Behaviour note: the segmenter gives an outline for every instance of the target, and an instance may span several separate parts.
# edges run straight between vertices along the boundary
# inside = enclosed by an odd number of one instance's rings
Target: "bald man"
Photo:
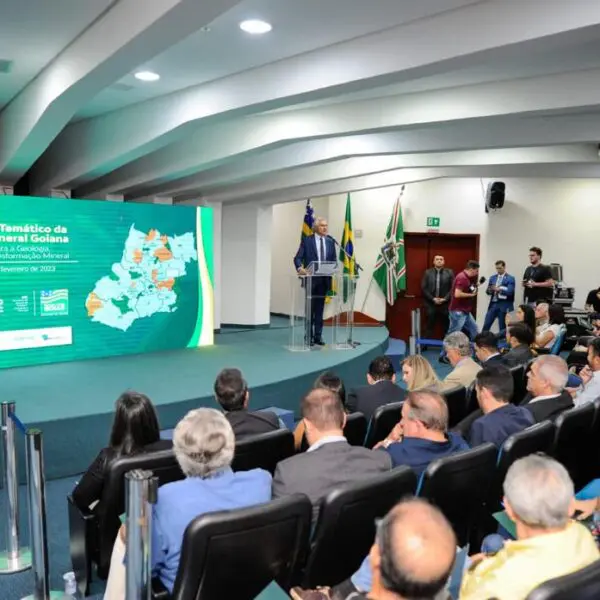
[[[411,598],[434,599],[443,589],[447,582],[453,567],[456,549],[456,541],[454,533],[449,523],[437,508],[420,499],[412,499],[401,502],[379,523],[375,542],[370,551],[369,560],[373,576],[372,588],[368,595],[356,596],[373,600],[402,600]]]
[[[449,578],[454,564],[456,548],[455,535],[449,523],[438,509],[421,499],[408,499],[397,504],[378,525],[376,538],[368,557],[361,568],[371,573],[370,592],[361,592],[348,581],[333,589],[305,590],[293,588],[290,596],[296,600],[325,600],[331,598],[337,600],[405,600],[413,598],[432,600],[438,598]]]

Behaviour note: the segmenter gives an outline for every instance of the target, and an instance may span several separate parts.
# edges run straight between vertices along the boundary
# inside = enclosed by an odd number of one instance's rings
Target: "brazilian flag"
[[[351,208],[350,193],[347,194],[345,219],[343,232],[341,240],[341,246],[339,254],[339,259],[343,266],[343,271],[344,275],[348,275],[352,278],[357,276],[356,264],[354,252],[354,240],[351,217]],[[349,288],[348,282],[345,278],[344,282],[343,297],[344,302],[348,300]]]

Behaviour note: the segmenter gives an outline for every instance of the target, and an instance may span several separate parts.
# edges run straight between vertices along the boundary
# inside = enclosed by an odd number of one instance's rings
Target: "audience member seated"
[[[560,305],[554,304],[549,307],[547,303],[542,303],[536,307],[536,316],[540,322],[537,328],[536,333],[535,345],[539,348],[551,349],[563,328],[565,327],[565,321],[564,308]]]
[[[574,488],[567,471],[561,464],[546,456],[534,454],[516,461],[509,469],[504,482],[504,503],[508,516],[515,522],[517,539],[506,543],[495,555],[488,557],[482,554],[473,557],[473,563],[463,580],[460,596],[460,600],[478,600],[495,598],[499,600],[524,600],[531,591],[545,581],[574,572],[596,561],[600,556],[591,532],[582,525],[569,519],[574,507]]]
[[[346,394],[345,387],[341,378],[331,371],[326,371],[319,375],[313,385],[313,389],[327,389],[337,394],[344,407],[346,406]],[[300,420],[297,424],[294,433],[294,442],[296,451],[305,451],[308,447],[308,442],[306,441],[304,421]]]
[[[368,557],[372,579],[369,593],[362,594],[348,580],[334,589],[304,590],[295,587],[290,594],[293,600],[328,600],[332,598],[343,600],[404,600],[408,599],[431,600],[439,599],[453,568],[456,551],[456,540],[452,528],[439,509],[420,499],[408,499],[400,502],[378,523],[376,537]]]
[[[472,353],[469,339],[463,332],[454,332],[447,335],[443,341],[444,348],[448,359],[453,369],[442,382],[442,391],[446,391],[459,386],[469,387],[475,379],[475,377],[481,368],[472,358]]]
[[[573,513],[576,514],[575,518],[580,521],[588,519],[594,515],[594,513],[600,512],[600,497],[581,500],[575,499],[573,509]],[[597,485],[600,484],[600,480],[594,480],[593,484]],[[587,489],[590,485],[588,483]]]
[[[448,410],[447,405],[443,397],[433,391],[419,391],[409,393],[402,407],[401,420],[386,439],[377,444],[374,448],[382,448],[391,456],[394,467],[406,465],[412,468],[419,477],[431,461],[470,448],[465,440],[459,435],[448,431]]]
[[[280,428],[279,420],[276,414],[270,411],[264,411],[248,412],[250,393],[240,370],[236,368],[222,369],[215,380],[214,389],[216,399],[225,412],[225,416],[232,428],[237,440],[250,436],[276,430]]]
[[[565,388],[568,378],[568,370],[566,362],[560,357],[552,355],[544,355],[535,359],[527,375],[527,388],[528,392],[521,404],[531,412],[537,423],[548,419],[553,420],[562,412],[573,407],[573,399]]]
[[[419,354],[406,357],[402,363],[402,378],[409,392],[413,391],[428,390],[438,392],[441,383],[431,365],[422,355]]]
[[[482,369],[476,376],[475,387],[479,405],[483,414],[472,423],[468,436],[468,440],[471,447],[489,442],[500,448],[504,442],[509,436],[534,424],[533,414],[524,407],[514,405],[510,403],[514,389],[513,379],[508,369],[501,365],[493,365]]]
[[[474,344],[475,354],[482,366],[489,366],[493,364],[500,364],[503,362],[503,358],[498,349],[498,342],[497,337],[494,333],[487,331],[478,334],[474,339]]]
[[[600,313],[600,287],[590,291],[587,296],[585,304],[585,309],[590,312],[595,313]]]
[[[519,323],[512,326],[508,329],[507,337],[509,349],[502,357],[504,364],[510,368],[522,365],[526,365],[534,356],[530,346],[534,343],[534,336],[533,332],[528,326],[523,323]]]
[[[114,418],[108,447],[102,449],[77,484],[72,494],[74,502],[83,510],[90,508],[96,513],[99,509],[98,501],[102,498],[105,476],[109,464],[118,457],[129,456],[144,452],[152,452],[171,448],[172,442],[160,439],[160,429],[157,416],[153,404],[146,395],[132,391],[126,391],[116,401]]]
[[[582,381],[582,386],[572,391],[574,406],[580,406],[589,402],[593,402],[595,399],[600,398],[600,338],[596,338],[588,345],[588,365],[580,371],[579,376]]]
[[[589,334],[578,337],[576,344],[566,358],[568,364],[571,372],[577,373],[588,364],[588,349],[589,345],[595,338],[600,337],[600,319],[591,319]]]
[[[337,486],[356,481],[390,470],[392,464],[388,454],[350,445],[343,435],[346,416],[341,401],[336,393],[324,389],[313,389],[302,399],[301,412],[305,427],[306,437],[310,447],[306,452],[289,458],[277,464],[273,480],[273,498],[299,493],[305,493],[313,503],[315,520],[318,513],[319,501]]]
[[[234,473],[230,467],[234,455],[235,437],[231,426],[223,414],[213,409],[201,408],[189,412],[176,426],[173,437],[173,446],[177,460],[186,478],[182,480],[164,485],[159,488],[157,502],[153,507],[152,528],[152,577],[158,577],[167,589],[172,592],[178,568],[184,532],[189,523],[199,515],[211,512],[241,508],[268,502],[271,498],[271,475],[262,469]],[[104,600],[124,600],[125,569],[123,564],[125,549],[125,530],[124,525],[114,547]]]
[[[348,394],[347,405],[349,412],[361,412],[365,417],[369,421],[377,408],[390,403],[402,401],[406,392],[396,385],[396,376],[391,360],[386,356],[380,356],[371,361],[367,375],[367,379],[368,385],[359,387],[352,391]]]
[[[532,332],[535,333],[537,325],[536,317],[534,308],[527,304],[520,304],[514,313],[509,313],[506,315],[505,322],[507,326],[507,335],[508,333],[508,327],[521,323],[527,325]]]

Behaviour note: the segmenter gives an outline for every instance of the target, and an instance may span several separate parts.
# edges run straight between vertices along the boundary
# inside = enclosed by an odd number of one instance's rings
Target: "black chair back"
[[[105,475],[105,481],[101,500],[98,505],[98,545],[99,549],[98,562],[98,573],[100,577],[107,578],[113,546],[121,524],[119,516],[125,512],[125,484],[124,475],[128,472],[136,469],[151,470],[159,481],[159,485],[183,479],[184,476],[178,464],[173,451],[171,449],[118,458],[108,464]]]
[[[500,510],[500,504],[503,494],[503,483],[508,469],[516,460],[537,452],[550,453],[553,446],[555,434],[555,425],[550,421],[543,421],[517,433],[513,434],[506,439],[499,453],[497,466],[489,498],[488,507],[493,511]]]
[[[598,442],[600,439],[600,397],[593,402],[595,411],[594,416],[594,420],[588,439],[585,468],[585,478],[587,481],[591,481],[600,477],[600,445]]]
[[[294,453],[294,440],[292,432],[286,429],[281,429],[248,437],[236,442],[235,453],[232,465],[233,471],[246,471],[257,468],[261,468],[268,471],[272,474],[274,473],[277,463],[293,455]]]
[[[477,397],[477,393],[475,387],[475,381],[470,386],[466,388],[466,416],[468,416],[475,411],[479,409],[479,405]]]
[[[542,584],[529,593],[525,600],[597,600],[600,596],[600,561],[597,561],[580,570],[570,574],[550,580]]]
[[[525,369],[525,365],[518,365],[510,369],[511,374],[513,378],[514,388],[513,396],[510,403],[517,405],[521,403],[525,396],[527,392],[526,386]]]
[[[181,557],[172,596],[172,600],[214,600],[255,598],[273,579],[286,590],[292,586],[294,574],[305,559],[309,541],[312,507],[310,500],[301,493],[276,500],[266,504],[244,509],[211,513],[197,517],[187,527],[183,539]]]
[[[344,435],[351,446],[363,446],[365,440],[367,429],[367,422],[365,416],[359,412],[353,412],[355,413],[348,414],[346,418],[346,424],[344,428]]]
[[[402,497],[415,494],[417,481],[414,471],[408,467],[400,467],[390,472],[356,483],[341,487],[329,493],[321,505],[312,548],[304,574],[302,588],[311,589],[319,585],[333,586],[338,584],[351,576],[358,568],[367,555],[375,537],[375,519],[383,517]]]
[[[378,442],[387,437],[394,427],[401,420],[401,411],[403,402],[395,402],[377,408],[372,417],[369,424],[365,440],[365,447],[371,448]]]
[[[467,416],[467,389],[463,386],[458,386],[442,393],[442,395],[445,399],[448,407],[449,419],[449,427],[451,428],[455,426]]]
[[[419,491],[419,496],[426,498],[439,507],[454,528],[460,546],[464,546],[468,541],[472,529],[482,513],[483,505],[487,497],[494,473],[497,451],[493,444],[487,443],[473,449],[451,455],[431,462],[423,475]]]
[[[554,457],[566,467],[577,491],[587,484],[586,476],[590,469],[587,462],[590,458],[585,455],[588,446],[595,414],[595,405],[590,403],[583,406],[567,410],[560,414],[555,421],[556,431],[552,453]]]

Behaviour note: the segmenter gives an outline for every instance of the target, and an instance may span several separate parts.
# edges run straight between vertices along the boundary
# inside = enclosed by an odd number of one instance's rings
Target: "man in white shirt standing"
[[[584,367],[579,374],[582,380],[582,386],[573,391],[573,400],[576,407],[591,402],[600,397],[600,338],[595,338],[588,344],[588,366]]]

